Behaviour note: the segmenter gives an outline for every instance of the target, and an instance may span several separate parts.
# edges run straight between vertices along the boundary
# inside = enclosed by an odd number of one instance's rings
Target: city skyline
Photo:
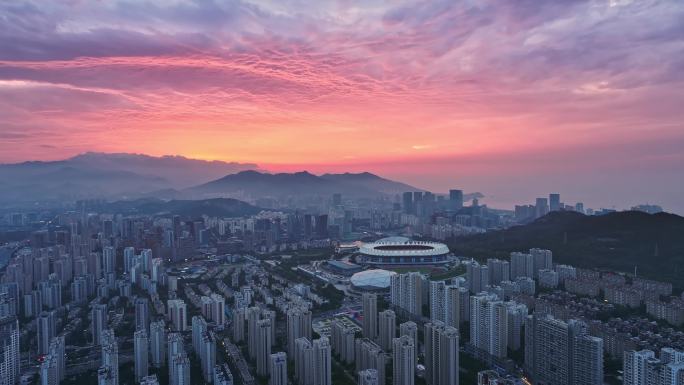
[[[414,3],[352,2],[304,4],[297,2],[114,2],[106,4],[83,2],[13,2],[1,4],[0,71],[0,163],[62,159],[87,151],[146,153],[152,155],[178,154],[194,158],[256,163],[268,171],[354,172],[367,171],[441,193],[455,187],[469,192],[482,191],[493,206],[533,203],[533,198],[557,191],[571,203],[578,201],[596,207],[627,207],[642,203],[661,204],[667,211],[684,212],[678,198],[684,191],[684,142],[681,75],[684,6],[674,1],[611,1],[561,2],[442,2]]]

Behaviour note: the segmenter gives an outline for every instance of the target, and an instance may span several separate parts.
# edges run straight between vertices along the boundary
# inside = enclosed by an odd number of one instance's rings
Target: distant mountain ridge
[[[177,200],[217,198],[235,198],[254,202],[260,198],[293,197],[305,200],[312,196],[327,197],[339,192],[346,198],[386,199],[406,191],[426,191],[413,186],[384,178],[368,172],[354,173],[331,173],[315,175],[306,171],[290,173],[269,173],[261,171],[257,164],[199,160],[178,156],[164,156],[158,157],[139,154],[87,152],[64,160],[52,161],[33,161],[11,164],[0,164],[0,202],[6,208],[32,205],[36,202],[58,204],[79,200],[97,198],[111,201],[150,198]]]
[[[524,251],[534,247],[550,249],[553,253],[554,263],[570,264],[577,267],[607,269],[629,273],[633,273],[636,265],[638,275],[658,280],[669,281],[677,287],[684,289],[684,217],[667,213],[650,214],[634,211],[624,211],[598,216],[588,216],[574,212],[553,212],[529,224],[478,235],[457,238],[449,242],[450,249],[456,253],[467,257],[508,259],[510,251]]]
[[[412,186],[402,183],[389,180],[367,172],[356,174],[349,173],[341,174],[326,174],[317,176],[306,171],[291,173],[268,173],[249,170],[225,176],[216,180],[188,189],[187,193],[198,194],[221,194],[240,193],[260,197],[266,196],[317,195],[329,195],[337,193],[353,197],[375,197],[394,194],[404,191],[423,191]]]
[[[177,156],[167,156],[159,157],[137,154],[116,153],[112,154],[88,152],[68,159],[56,161],[33,161],[11,164],[0,164],[0,202],[17,204],[15,203],[38,201],[69,201],[94,197],[116,199],[132,198],[151,191],[177,189],[195,185],[231,173],[258,167],[254,164],[248,164],[198,160]]]

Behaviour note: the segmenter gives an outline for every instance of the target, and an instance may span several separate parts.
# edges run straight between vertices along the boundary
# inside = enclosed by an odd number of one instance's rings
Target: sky
[[[677,0],[558,0],[308,1],[298,0],[242,1],[113,0],[109,1],[0,1],[0,163],[62,159],[85,151],[145,153],[255,163],[271,171],[370,171],[438,192],[453,188],[483,192],[491,204],[533,203],[534,197],[558,191],[567,204],[583,201],[588,206],[621,208],[640,203],[657,203],[672,211],[684,213],[684,2]]]

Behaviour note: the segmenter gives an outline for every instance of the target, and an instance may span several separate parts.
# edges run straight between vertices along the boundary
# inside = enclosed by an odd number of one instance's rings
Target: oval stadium
[[[367,243],[360,246],[357,258],[357,263],[369,265],[434,265],[446,263],[449,250],[446,245],[438,242],[422,241],[417,241],[404,237],[387,237],[371,243]]]

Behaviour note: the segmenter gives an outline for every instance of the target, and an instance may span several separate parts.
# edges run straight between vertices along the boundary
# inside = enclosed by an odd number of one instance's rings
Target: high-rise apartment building
[[[164,320],[159,320],[150,323],[150,351],[151,365],[157,368],[163,367],[166,363],[166,346],[167,340]]]
[[[311,311],[307,309],[298,308],[288,309],[287,316],[287,332],[288,356],[293,360],[295,356],[295,341],[303,336],[310,341],[312,336],[312,330]]]
[[[20,343],[19,338],[20,334],[18,321],[15,315],[9,314],[0,315],[0,383],[11,385],[18,382],[20,375]],[[50,345],[47,352],[50,353]]]
[[[563,321],[550,316],[536,313],[527,317],[525,323],[525,365],[535,384],[566,385],[601,385],[603,381],[603,339],[588,335],[586,324],[576,320]]]
[[[146,297],[140,297],[135,299],[135,320],[136,330],[144,329],[148,332],[150,318],[149,301]]]
[[[426,372],[425,376],[427,384],[432,385],[458,385],[459,377],[459,337],[458,330],[452,327],[446,326],[441,322],[425,323],[425,362]]]
[[[368,338],[373,339],[377,338],[378,332],[378,324],[377,295],[372,293],[365,293],[362,295],[363,317],[363,333],[364,337]]]
[[[270,319],[262,319],[257,322],[257,341],[256,352],[257,374],[263,376],[268,376],[269,364],[271,354],[272,336],[272,327]]]
[[[416,363],[417,361],[417,354],[419,349],[418,338],[418,328],[416,323],[412,321],[408,321],[399,325],[399,336],[408,336],[413,341],[414,351],[416,354]]]
[[[149,340],[146,329],[139,329],[134,334],[134,365],[136,381],[141,381],[143,377],[148,375]]]
[[[346,324],[335,318],[331,323],[330,329],[331,331],[331,345],[333,352],[339,356],[341,361],[347,364],[350,364],[354,362],[355,337],[358,329],[356,326]]]
[[[496,357],[503,358],[507,356],[508,336],[507,307],[505,303],[499,300],[497,295],[486,293],[482,293],[471,297],[470,339],[472,345]]]
[[[391,281],[391,303],[395,306],[413,315],[419,316],[422,315],[423,293],[422,287],[424,278],[420,273],[416,272],[408,272],[410,273],[392,275],[390,279]]]
[[[41,312],[37,319],[37,329],[38,351],[39,354],[47,354],[49,350],[49,345],[52,340],[56,335],[56,322],[55,318],[54,311],[45,311]]]
[[[184,301],[180,299],[171,299],[167,301],[167,307],[168,315],[171,325],[173,331],[185,331],[188,329],[187,322],[187,312],[186,305]]]
[[[389,352],[392,348],[392,342],[396,335],[396,314],[391,310],[386,310],[378,314],[380,315],[378,316],[379,324],[379,344],[382,349]]]
[[[408,336],[402,336],[398,338],[394,338],[392,343],[393,345],[392,351],[393,361],[393,385],[413,385],[415,380],[415,374],[416,358],[415,347],[412,338]]]
[[[269,385],[288,385],[287,368],[287,357],[285,352],[278,352],[270,355],[269,372]]]
[[[377,371],[378,384],[385,384],[385,372],[386,364],[392,359],[389,355],[383,351],[381,347],[378,344],[367,338],[360,338],[355,340],[355,355],[356,373],[366,369],[373,369]]]
[[[489,269],[487,265],[481,265],[475,261],[465,262],[466,270],[466,277],[469,291],[474,294],[482,292],[489,284]]]

